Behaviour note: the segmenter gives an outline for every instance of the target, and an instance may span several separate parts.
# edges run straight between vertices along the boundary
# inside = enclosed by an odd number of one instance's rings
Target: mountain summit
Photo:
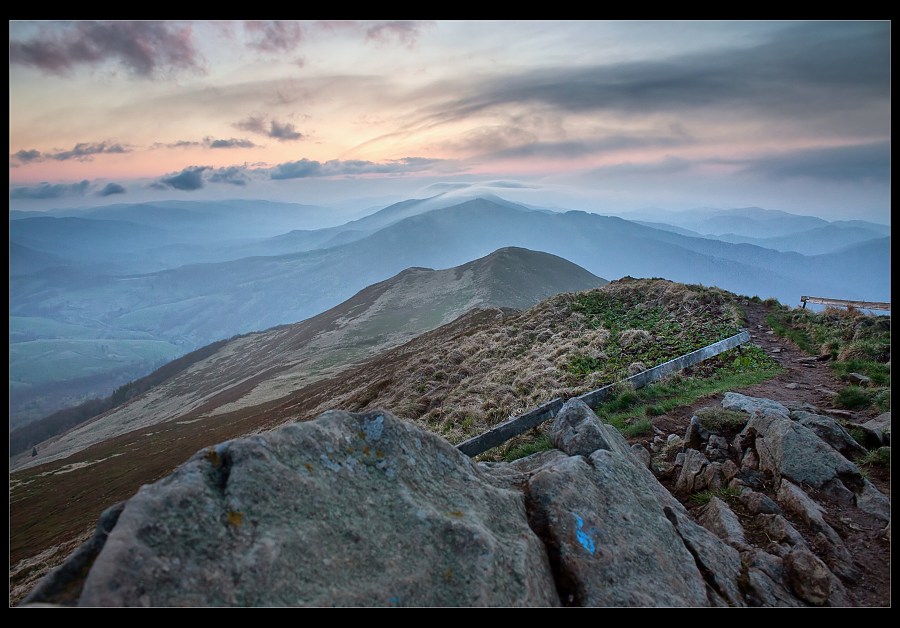
[[[450,322],[471,309],[493,307],[526,309],[555,294],[596,288],[608,282],[557,256],[510,246],[458,267],[440,270],[409,268],[391,278],[367,287],[343,303],[305,321],[235,338],[208,356],[117,409],[42,446],[40,458],[22,457],[14,467],[30,466],[70,455],[91,445],[137,429],[192,414],[214,415],[275,400],[301,387],[335,375],[355,363]]]

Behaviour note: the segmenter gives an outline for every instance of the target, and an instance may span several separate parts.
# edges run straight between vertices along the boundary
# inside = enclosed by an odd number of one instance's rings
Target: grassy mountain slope
[[[79,270],[40,273],[10,278],[10,316],[40,317],[89,328],[144,332],[156,339],[189,350],[222,338],[303,320],[334,306],[368,285],[384,280],[409,267],[447,268],[487,254],[503,246],[517,246],[559,255],[594,273],[608,277],[633,276],[662,276],[679,281],[719,286],[738,293],[776,297],[785,302],[794,302],[803,294],[818,294],[846,298],[885,300],[889,297],[889,281],[884,271],[889,261],[889,246],[875,246],[856,256],[840,252],[812,258],[795,253],[781,253],[749,244],[733,244],[659,230],[616,218],[581,212],[545,213],[493,199],[479,199],[402,218],[363,238],[324,248],[286,255],[253,257],[218,263],[195,264],[147,274],[118,277],[98,276]],[[384,210],[386,222],[403,217],[420,200]],[[366,231],[355,229],[334,233],[328,243],[341,242],[341,237],[355,237]],[[774,219],[794,220],[777,214]]]
[[[201,408],[204,414],[218,414],[277,399],[305,385],[336,374],[358,360],[403,343],[418,335],[453,320],[465,312],[478,307],[526,308],[551,295],[603,285],[606,281],[563,259],[543,253],[514,248],[506,248],[458,267],[442,270],[411,268],[392,278],[366,288],[347,301],[307,321],[237,338],[185,371],[155,387],[142,396],[52,442],[41,446],[41,460],[68,455],[79,449],[142,426],[147,427],[168,420],[176,420]],[[22,463],[40,462],[26,458]]]
[[[591,291],[555,296],[524,312],[492,308],[476,310],[340,374],[294,390],[278,399],[212,416],[202,404],[177,419],[115,435],[68,457],[11,473],[11,563],[68,541],[94,523],[101,509],[132,494],[142,484],[158,479],[202,447],[289,421],[306,419],[327,408],[359,409],[380,406],[458,441],[553,396],[574,394],[617,379],[641,362],[647,367],[736,332],[741,322],[733,296],[716,289],[682,285],[662,280],[622,280]],[[706,364],[711,373],[724,368],[740,368],[749,353],[739,360],[726,355]],[[239,397],[241,390],[233,390],[230,399]],[[203,362],[216,361],[218,353]]]

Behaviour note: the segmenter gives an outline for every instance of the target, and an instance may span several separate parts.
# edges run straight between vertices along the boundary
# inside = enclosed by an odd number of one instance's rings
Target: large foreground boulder
[[[445,440],[379,410],[359,415],[332,410],[316,419],[202,450],[163,481],[141,488],[133,498],[104,514],[93,538],[39,584],[25,602],[91,605],[242,606],[270,605],[363,606],[711,606],[845,604],[850,600],[835,574],[850,581],[855,575],[847,549],[823,517],[823,510],[783,471],[777,504],[745,487],[740,492],[748,505],[736,512],[717,496],[693,515],[662,485],[617,430],[603,423],[581,400],[566,402],[549,429],[556,448],[510,463],[474,463]],[[688,492],[738,479],[734,461],[710,462],[699,452],[689,448],[684,462],[694,476],[678,479]],[[792,425],[815,434],[769,404],[746,403],[757,428],[742,439],[760,450],[760,461],[772,455],[762,445],[775,434],[764,425]],[[772,553],[753,546],[751,535],[745,533],[740,517],[754,516],[747,530],[764,529]],[[812,545],[780,514],[782,510],[815,534]],[[809,553],[824,547],[824,563]],[[867,497],[872,509],[881,508],[874,494]]]
[[[163,481],[144,487],[127,502],[88,575],[79,600],[79,605],[193,605],[366,605],[371,606],[554,605],[559,602],[544,547],[527,523],[523,493],[500,486],[445,440],[381,412],[360,414],[332,411],[311,422],[292,424],[262,435],[231,441],[200,452]]]

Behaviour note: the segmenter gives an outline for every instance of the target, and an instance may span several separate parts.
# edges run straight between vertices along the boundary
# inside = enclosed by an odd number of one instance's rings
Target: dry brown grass
[[[655,366],[636,359],[655,339],[650,330],[631,327],[616,334],[603,327],[593,328],[588,316],[573,309],[576,294],[564,294],[549,299],[530,309],[463,337],[440,338],[390,374],[391,384],[361,398],[356,392],[340,395],[316,407],[310,414],[315,415],[329,408],[368,409],[379,407],[387,408],[456,443],[481,432],[493,425],[557,397],[571,397],[612,382],[608,374],[601,371],[575,375],[568,367],[576,356],[586,356],[601,362],[607,358],[606,349],[613,350],[626,357],[623,375]],[[639,280],[628,279],[611,283],[597,290],[641,308],[661,308],[665,315],[681,318],[729,320],[737,326],[739,318],[727,293],[718,290],[680,284],[662,280]]]

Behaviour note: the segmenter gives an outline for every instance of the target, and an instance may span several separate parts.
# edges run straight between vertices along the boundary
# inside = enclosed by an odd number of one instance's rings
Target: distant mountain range
[[[333,376],[360,361],[452,321],[472,309],[494,307],[525,309],[554,294],[585,290],[603,285],[608,282],[557,256],[518,248],[505,248],[460,266],[444,270],[410,268],[387,280],[371,285],[341,304],[307,320],[236,338],[216,348],[215,352],[151,388],[149,392],[69,433],[65,439],[42,446],[41,462],[71,453],[127,432],[198,413],[214,415],[273,401],[309,384]],[[40,421],[13,432],[10,437],[16,444],[14,453],[28,450],[47,436]],[[39,435],[35,442],[27,441],[28,434]]]
[[[91,395],[103,394],[171,358],[215,340],[307,319],[339,304],[358,291],[412,267],[451,268],[509,246],[549,252],[602,277],[663,277],[681,282],[714,285],[742,294],[776,298],[795,304],[803,293],[854,299],[890,300],[890,228],[860,221],[838,223],[755,208],[743,210],[699,210],[682,214],[649,210],[633,217],[680,223],[647,225],[620,218],[575,211],[559,213],[529,208],[494,197],[475,199],[448,206],[450,199],[443,196],[399,202],[358,220],[322,229],[295,227],[326,220],[321,209],[272,203],[273,218],[266,218],[267,206],[244,203],[164,203],[61,212],[48,216],[16,214],[10,222],[10,422],[29,421]],[[809,255],[783,250],[796,240]],[[709,233],[715,228],[724,236],[692,235],[697,228]],[[293,230],[278,230],[289,222]]]

